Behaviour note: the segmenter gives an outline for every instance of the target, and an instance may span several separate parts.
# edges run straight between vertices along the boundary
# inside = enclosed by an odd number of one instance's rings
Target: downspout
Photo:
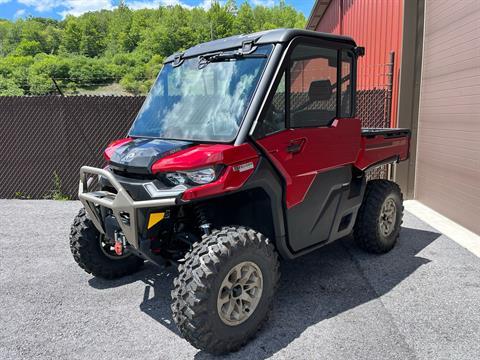
[[[343,11],[344,7],[343,4],[343,0],[339,0],[339,34],[342,35],[344,34],[343,29]]]

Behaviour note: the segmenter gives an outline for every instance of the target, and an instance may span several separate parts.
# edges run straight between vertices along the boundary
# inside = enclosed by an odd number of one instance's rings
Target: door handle
[[[298,153],[301,151],[305,142],[305,140],[306,139],[303,138],[299,139],[291,140],[288,145],[286,151],[293,154]]]

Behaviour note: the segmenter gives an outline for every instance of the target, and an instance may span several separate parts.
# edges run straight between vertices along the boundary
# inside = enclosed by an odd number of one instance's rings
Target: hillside
[[[163,59],[170,54],[198,43],[232,35],[282,27],[304,27],[306,21],[304,15],[282,1],[275,7],[251,6],[246,2],[239,5],[233,0],[229,0],[223,5],[216,2],[207,10],[200,8],[187,9],[180,6],[171,6],[152,9],[131,10],[122,3],[115,9],[90,12],[78,17],[68,16],[61,21],[44,18],[30,18],[13,21],[0,20],[0,96],[17,95],[39,95],[57,92],[52,79],[54,79],[65,94],[85,93],[106,93],[110,91],[134,94],[143,94],[147,92],[153,80],[161,68]]]

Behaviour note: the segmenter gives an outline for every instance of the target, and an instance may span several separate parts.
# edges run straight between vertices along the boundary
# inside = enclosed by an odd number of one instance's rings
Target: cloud
[[[275,1],[273,0],[251,0],[252,4],[255,6],[263,6],[270,7],[274,6]]]
[[[0,4],[2,4],[10,2],[12,0],[0,0]]]
[[[212,4],[212,0],[204,0],[197,6],[200,7],[206,10],[210,9],[210,8]]]
[[[105,9],[111,9],[114,7],[113,0],[16,0],[21,4],[32,7],[39,12],[44,12],[49,11],[53,9],[64,9],[58,13],[62,15],[62,16],[71,15],[77,16],[89,11],[93,11]]]
[[[18,3],[31,7],[35,7],[34,8],[36,11],[41,12],[48,11],[62,4],[62,1],[56,0],[18,0]]]
[[[96,11],[104,9],[109,10],[114,8],[112,0],[67,0],[60,3],[66,9],[58,13],[64,17],[67,15],[71,15],[78,16],[90,11]]]
[[[21,17],[25,16],[26,12],[26,9],[20,9],[16,11],[13,16],[14,19],[17,19]]]
[[[32,7],[38,12],[46,12],[55,9],[62,17],[66,17],[68,15],[78,16],[90,11],[96,11],[104,9],[111,10],[116,6],[116,2],[113,0],[16,0],[21,4]],[[169,6],[180,5],[183,7],[190,9],[194,7],[181,2],[183,0],[135,0],[131,1],[127,0],[126,3],[128,7],[134,10],[146,8],[153,9],[157,8],[160,6]],[[196,6],[208,10],[211,6],[212,0],[203,0]],[[273,6],[273,0],[253,0],[253,2],[261,3],[265,5],[271,2]],[[0,0],[0,3],[10,1],[12,0]],[[223,5],[224,1],[218,1]]]
[[[202,9],[209,10],[211,7],[213,2],[218,2],[221,6],[225,5],[225,0],[203,0],[202,2],[195,6],[197,7],[204,8]],[[239,0],[238,3],[240,3]]]

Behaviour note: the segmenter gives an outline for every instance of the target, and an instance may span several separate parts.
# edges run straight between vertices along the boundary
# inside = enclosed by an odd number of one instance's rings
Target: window
[[[336,112],[337,104],[335,87],[337,82],[337,50],[333,49],[327,49],[312,45],[301,44],[295,47],[291,55],[290,72],[290,92],[289,96],[290,122],[290,127],[308,127],[329,126],[336,116]]]
[[[342,51],[341,76],[341,86],[340,84],[341,92],[340,117],[352,117],[354,113],[352,104],[353,98],[353,91],[351,75],[352,74],[353,54],[350,52]]]
[[[255,54],[262,54],[267,56],[241,58],[231,61],[213,61],[203,66],[199,66],[201,59],[197,57],[186,58],[180,66],[174,66],[170,63],[165,64],[160,73],[129,132],[130,136],[196,141],[207,141],[230,142],[235,138],[241,125],[264,69],[273,45],[262,45],[256,49]]]
[[[285,101],[286,97],[285,95],[286,91],[285,76],[285,72],[277,86],[277,88],[270,104],[265,114],[261,120],[257,128],[256,132],[256,136],[259,138],[285,129]]]

